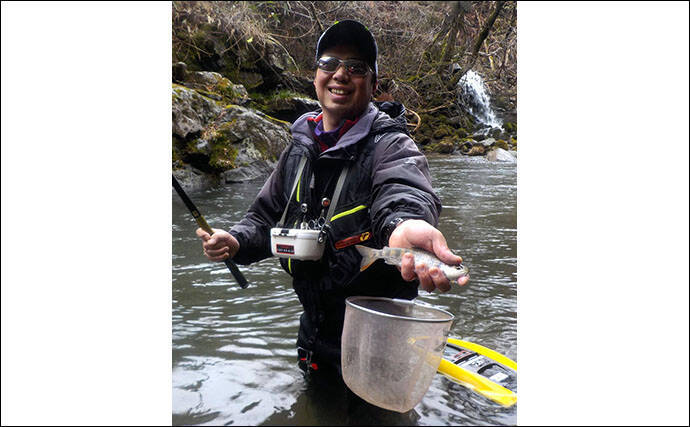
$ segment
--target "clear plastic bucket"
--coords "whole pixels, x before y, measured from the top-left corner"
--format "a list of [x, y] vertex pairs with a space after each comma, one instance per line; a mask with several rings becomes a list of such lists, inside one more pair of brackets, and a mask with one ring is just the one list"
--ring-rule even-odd
[[366, 401], [382, 408], [399, 412], [407, 412], [419, 403], [428, 389], [440, 364], [454, 316], [449, 312], [411, 301], [377, 297], [357, 297], [347, 297], [342, 343], [342, 371], [344, 381], [351, 390]]

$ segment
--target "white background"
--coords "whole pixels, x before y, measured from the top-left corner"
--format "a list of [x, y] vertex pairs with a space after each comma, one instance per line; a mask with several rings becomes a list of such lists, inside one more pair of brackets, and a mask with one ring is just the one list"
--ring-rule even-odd
[[[569, 425], [688, 425], [688, 3], [518, 3], [518, 141], [518, 298], [519, 424]], [[2, 234], [2, 424], [147, 425], [171, 424], [171, 217], [170, 156], [171, 8], [169, 3], [2, 3]]]

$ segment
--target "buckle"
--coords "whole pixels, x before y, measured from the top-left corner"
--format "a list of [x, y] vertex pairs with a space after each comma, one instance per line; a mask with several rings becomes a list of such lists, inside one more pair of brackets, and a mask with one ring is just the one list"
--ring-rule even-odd
[[307, 373], [312, 370], [318, 370], [318, 365], [312, 362], [313, 351], [309, 350], [303, 348], [298, 346], [297, 348], [299, 360], [300, 364], [304, 363], [304, 368]]

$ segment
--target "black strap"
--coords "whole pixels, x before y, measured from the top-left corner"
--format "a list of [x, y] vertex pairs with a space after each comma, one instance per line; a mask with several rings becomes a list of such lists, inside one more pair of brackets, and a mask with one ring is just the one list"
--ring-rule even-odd
[[[330, 224], [330, 220], [334, 214], [341, 192], [350, 168], [350, 164], [344, 166], [338, 179], [326, 218], [326, 225]], [[297, 174], [287, 203], [280, 221], [275, 226], [281, 229], [284, 225], [290, 203], [293, 197], [307, 160], [303, 155], [298, 166]]]
[[335, 211], [344, 183], [349, 171], [350, 165], [344, 166], [342, 170], [336, 185], [333, 196], [326, 219], [326, 224], [329, 224], [332, 217]]
[[277, 224], [277, 228], [282, 228], [284, 224], [289, 206], [297, 186], [302, 174], [307, 159], [305, 155], [303, 155], [298, 166], [297, 172], [289, 198], [282, 216], [280, 220]]

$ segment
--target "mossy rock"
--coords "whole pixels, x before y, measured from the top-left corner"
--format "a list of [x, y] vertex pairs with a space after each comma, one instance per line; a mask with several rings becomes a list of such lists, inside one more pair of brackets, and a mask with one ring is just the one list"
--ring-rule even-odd
[[454, 134], [457, 139], [460, 140], [467, 137], [469, 135], [465, 128], [460, 128], [455, 130]]
[[447, 137], [436, 143], [430, 144], [424, 148], [426, 152], [433, 152], [443, 154], [452, 154], [455, 150], [455, 139], [452, 137]]
[[239, 152], [237, 148], [231, 145], [223, 145], [219, 144], [214, 146], [209, 162], [210, 166], [219, 171], [224, 171], [236, 168], [238, 166], [235, 161]]
[[510, 144], [515, 148], [517, 148], [517, 139], [513, 137], [511, 137], [510, 140]]
[[466, 133], [467, 133], [466, 129], [470, 129], [474, 128], [475, 124], [473, 119], [469, 116], [465, 114], [462, 114], [448, 119], [448, 123], [457, 129], [462, 129]]
[[215, 100], [222, 101], [234, 104], [242, 104], [248, 100], [248, 95], [244, 86], [232, 83], [230, 80], [215, 72], [188, 72], [186, 76], [185, 85], [196, 90], [203, 95]]
[[505, 122], [503, 126], [504, 130], [509, 133], [515, 133], [517, 130], [517, 124], [513, 122]]
[[448, 125], [442, 124], [444, 125], [439, 125], [434, 131], [432, 135], [434, 139], [441, 139], [450, 135], [454, 132], [453, 131]]
[[238, 167], [235, 161], [239, 150], [234, 145], [238, 139], [232, 130], [235, 120], [230, 121], [223, 123], [218, 127], [210, 126], [204, 131], [203, 136], [208, 139], [208, 145], [204, 148], [208, 155], [208, 163], [216, 172], [220, 172]]
[[509, 144], [504, 140], [500, 139], [495, 142], [495, 146], [502, 149], [507, 150], [509, 150], [510, 149]]
[[476, 156], [485, 155], [486, 153], [486, 148], [482, 145], [474, 145], [466, 154], [469, 156]]

